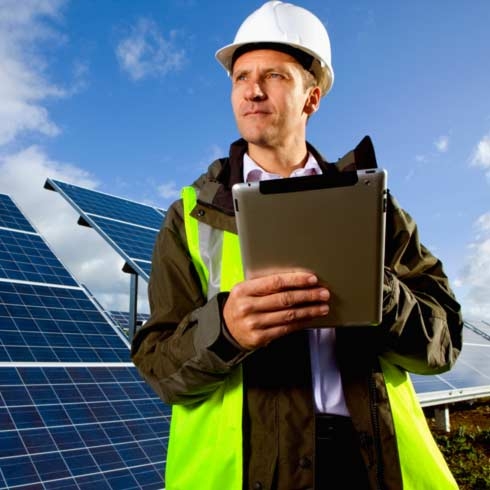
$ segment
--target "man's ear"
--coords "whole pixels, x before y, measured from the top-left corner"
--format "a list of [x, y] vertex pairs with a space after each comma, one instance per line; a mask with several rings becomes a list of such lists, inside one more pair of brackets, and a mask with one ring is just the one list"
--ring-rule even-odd
[[316, 86], [310, 89], [309, 95], [306, 101], [304, 111], [309, 116], [318, 110], [320, 105], [321, 95], [321, 91], [320, 87]]

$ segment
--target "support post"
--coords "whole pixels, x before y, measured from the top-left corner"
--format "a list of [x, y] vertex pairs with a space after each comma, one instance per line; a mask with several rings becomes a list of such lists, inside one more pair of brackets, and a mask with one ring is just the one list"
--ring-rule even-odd
[[130, 273], [130, 295], [129, 310], [128, 333], [128, 338], [131, 343], [135, 334], [137, 322], [137, 308], [138, 286], [138, 275], [135, 273]]
[[448, 405], [443, 405], [445, 406], [436, 407], [434, 411], [435, 417], [435, 422], [437, 429], [442, 430], [446, 432], [450, 432], [450, 422], [449, 409]]

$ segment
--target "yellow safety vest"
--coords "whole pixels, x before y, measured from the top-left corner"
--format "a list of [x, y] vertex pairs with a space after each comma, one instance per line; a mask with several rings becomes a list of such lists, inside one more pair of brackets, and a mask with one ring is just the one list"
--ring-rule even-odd
[[[166, 490], [241, 490], [243, 483], [242, 427], [243, 392], [241, 367], [237, 367], [220, 387], [205, 401], [187, 406], [173, 405], [165, 476]], [[380, 357], [380, 361], [386, 384], [394, 422], [404, 490], [450, 490], [458, 487], [432, 436], [410, 380], [407, 373]], [[190, 253], [200, 279], [202, 288], [208, 298], [220, 291], [229, 291], [235, 284], [243, 279], [243, 274], [239, 244], [237, 235], [216, 229], [199, 222], [189, 214], [196, 205], [196, 190], [192, 187], [185, 187], [182, 192], [186, 235]]]

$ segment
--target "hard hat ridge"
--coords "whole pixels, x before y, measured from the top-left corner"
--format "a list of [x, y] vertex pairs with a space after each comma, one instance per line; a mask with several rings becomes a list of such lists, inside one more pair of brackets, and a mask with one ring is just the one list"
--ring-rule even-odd
[[271, 49], [263, 47], [269, 45], [275, 45], [274, 49], [281, 51], [292, 50], [288, 54], [292, 55], [305, 67], [304, 61], [298, 51], [313, 58], [309, 71], [313, 72], [324, 95], [329, 91], [333, 83], [334, 76], [331, 64], [331, 52], [329, 36], [322, 22], [313, 14], [304, 8], [277, 0], [269, 0], [245, 19], [238, 30], [233, 43], [222, 48], [216, 52], [216, 58], [230, 74], [235, 60], [242, 54], [253, 49]]

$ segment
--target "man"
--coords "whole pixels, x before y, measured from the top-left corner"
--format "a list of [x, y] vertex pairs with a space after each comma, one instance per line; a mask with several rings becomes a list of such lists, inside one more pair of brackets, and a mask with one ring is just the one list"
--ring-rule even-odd
[[445, 371], [453, 365], [461, 348], [462, 318], [439, 261], [420, 244], [415, 224], [390, 196], [388, 205], [385, 256], [383, 322], [378, 327], [305, 329], [305, 320], [328, 315], [330, 291], [319, 285], [316, 275], [294, 271], [243, 281], [230, 186], [239, 181], [333, 172], [376, 164], [372, 147], [367, 137], [335, 165], [328, 164], [306, 140], [306, 124], [333, 83], [328, 33], [317, 18], [303, 8], [272, 0], [250, 15], [242, 24], [233, 43], [217, 52], [217, 58], [230, 73], [232, 85], [231, 103], [241, 139], [231, 145], [229, 158], [218, 159], [170, 208], [155, 246], [149, 292], [152, 316], [133, 342], [133, 359], [142, 374], [164, 401], [173, 405], [166, 478], [166, 490], [181, 489], [351, 489], [444, 489], [457, 487], [429, 433], [405, 371], [429, 374]]

